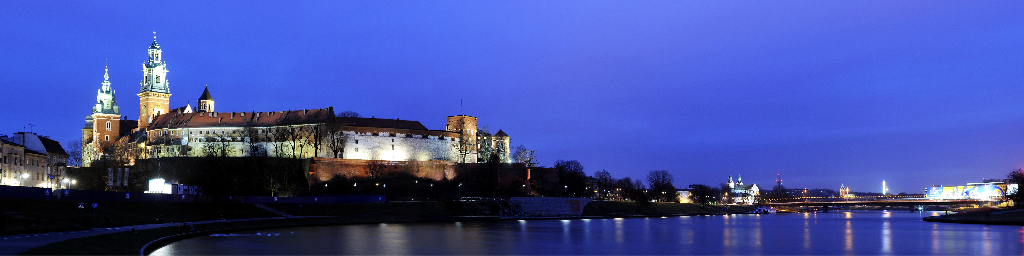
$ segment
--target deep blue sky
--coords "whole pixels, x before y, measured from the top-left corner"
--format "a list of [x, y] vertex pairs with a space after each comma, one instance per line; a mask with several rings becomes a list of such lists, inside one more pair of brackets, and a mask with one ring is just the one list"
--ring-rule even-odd
[[0, 14], [0, 134], [12, 134], [33, 123], [35, 132], [63, 141], [76, 140], [102, 80], [104, 60], [108, 60], [112, 82], [122, 114], [137, 119], [142, 64], [155, 30], [168, 65], [173, 108], [197, 99], [207, 83], [220, 111], [265, 111], [329, 107], [356, 111], [366, 116], [419, 120], [430, 129], [443, 129], [446, 116], [459, 114], [459, 99], [465, 100], [465, 114], [479, 117], [480, 124], [508, 132], [514, 144], [536, 149], [543, 165], [551, 166], [556, 159], [579, 159], [589, 174], [605, 168], [616, 177], [642, 178], [651, 170], [665, 169], [674, 174], [678, 187], [693, 183], [720, 184], [730, 175], [742, 174], [745, 181], [771, 186], [780, 172], [788, 187], [837, 188], [843, 182], [856, 191], [878, 191], [884, 178], [895, 192], [920, 192], [932, 184], [955, 185], [1001, 177], [1024, 164], [1024, 13], [1022, 1], [509, 1], [276, 1], [272, 2], [182, 1], [143, 1], [137, 2], [1, 1]]

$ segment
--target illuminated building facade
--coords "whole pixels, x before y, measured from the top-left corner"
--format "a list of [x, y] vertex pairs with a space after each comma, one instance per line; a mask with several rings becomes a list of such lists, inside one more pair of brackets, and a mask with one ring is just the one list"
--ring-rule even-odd
[[756, 197], [760, 194], [760, 189], [757, 184], [746, 185], [742, 182], [742, 178], [739, 174], [735, 183], [731, 175], [730, 175], [728, 179], [727, 185], [729, 189], [728, 196], [731, 202], [738, 204], [754, 204], [756, 201]]
[[138, 158], [215, 156], [224, 157], [261, 156], [299, 158], [317, 157], [368, 160], [405, 161], [445, 161], [461, 163], [476, 163], [480, 157], [480, 151], [495, 152], [500, 162], [510, 163], [510, 137], [502, 131], [487, 137], [478, 136], [477, 117], [462, 115], [448, 117], [446, 130], [430, 130], [417, 121], [394, 119], [347, 117], [336, 117], [333, 108], [256, 112], [217, 112], [209, 87], [204, 88], [194, 109], [191, 104], [178, 108], [169, 108], [170, 96], [166, 64], [162, 58], [162, 49], [155, 39], [148, 49], [148, 59], [143, 65], [143, 76], [139, 96], [140, 121], [122, 120], [107, 73], [97, 97], [97, 102], [83, 129], [83, 145], [87, 145], [91, 154], [83, 159], [87, 167], [92, 159], [100, 159], [103, 155], [101, 144], [116, 142], [128, 135], [132, 144], [138, 142], [140, 150]]
[[68, 155], [60, 144], [52, 139], [29, 132], [20, 132], [10, 136], [0, 136], [0, 185], [41, 187], [48, 188], [63, 188], [66, 184], [65, 180]]

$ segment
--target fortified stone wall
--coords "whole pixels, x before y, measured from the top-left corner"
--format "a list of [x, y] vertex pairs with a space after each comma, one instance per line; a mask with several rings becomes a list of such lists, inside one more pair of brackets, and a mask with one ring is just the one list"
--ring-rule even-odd
[[[437, 181], [452, 180], [458, 179], [490, 184], [503, 189], [530, 187], [529, 180], [529, 170], [522, 164], [459, 164], [449, 161], [380, 161], [385, 167], [383, 175], [385, 178], [412, 177]], [[325, 182], [337, 175], [351, 179], [367, 178], [369, 169], [373, 160], [322, 158], [314, 158], [316, 165], [310, 177], [312, 183]]]
[[346, 144], [344, 158], [349, 159], [400, 161], [455, 161], [458, 157], [457, 147], [459, 140], [456, 134], [440, 131], [426, 131], [411, 133], [407, 130], [393, 129], [378, 129], [356, 129], [344, 132], [349, 136]]
[[563, 197], [512, 197], [511, 202], [521, 210], [525, 214], [531, 216], [548, 216], [552, 217], [573, 216], [581, 216], [584, 207], [593, 200], [586, 198]]
[[[386, 177], [413, 177], [438, 181], [452, 179], [456, 176], [456, 163], [447, 161], [382, 161], [386, 168], [383, 175]], [[367, 178], [369, 167], [372, 160], [350, 159], [322, 158], [314, 158], [316, 165], [315, 170], [311, 170], [312, 174], [310, 177], [312, 183], [325, 182], [337, 175], [347, 178]]]

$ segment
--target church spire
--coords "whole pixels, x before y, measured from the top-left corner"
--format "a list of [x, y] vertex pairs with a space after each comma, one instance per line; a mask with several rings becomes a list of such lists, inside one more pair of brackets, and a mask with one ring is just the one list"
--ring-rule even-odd
[[143, 78], [140, 84], [140, 91], [138, 95], [140, 98], [140, 105], [139, 128], [144, 130], [149, 124], [151, 119], [169, 111], [169, 99], [171, 95], [169, 89], [169, 82], [167, 75], [166, 63], [162, 59], [162, 50], [156, 40], [156, 32], [154, 32], [154, 38], [153, 42], [148, 49], [148, 60], [143, 63]]
[[104, 80], [101, 84], [101, 88], [97, 92], [96, 102], [93, 108], [93, 113], [114, 114], [119, 114], [119, 108], [116, 103], [116, 99], [114, 95], [114, 91], [111, 87], [111, 84], [109, 80], [109, 75], [108, 68], [109, 67], [105, 66], [104, 71]]

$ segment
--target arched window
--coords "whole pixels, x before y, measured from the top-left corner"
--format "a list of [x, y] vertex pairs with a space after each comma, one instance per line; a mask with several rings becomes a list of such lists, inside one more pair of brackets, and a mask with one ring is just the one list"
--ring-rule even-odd
[[104, 135], [105, 141], [109, 141], [109, 135], [105, 135], [105, 137]]
[[112, 122], [108, 121], [106, 123], [106, 130], [109, 131], [111, 130], [111, 123]]

